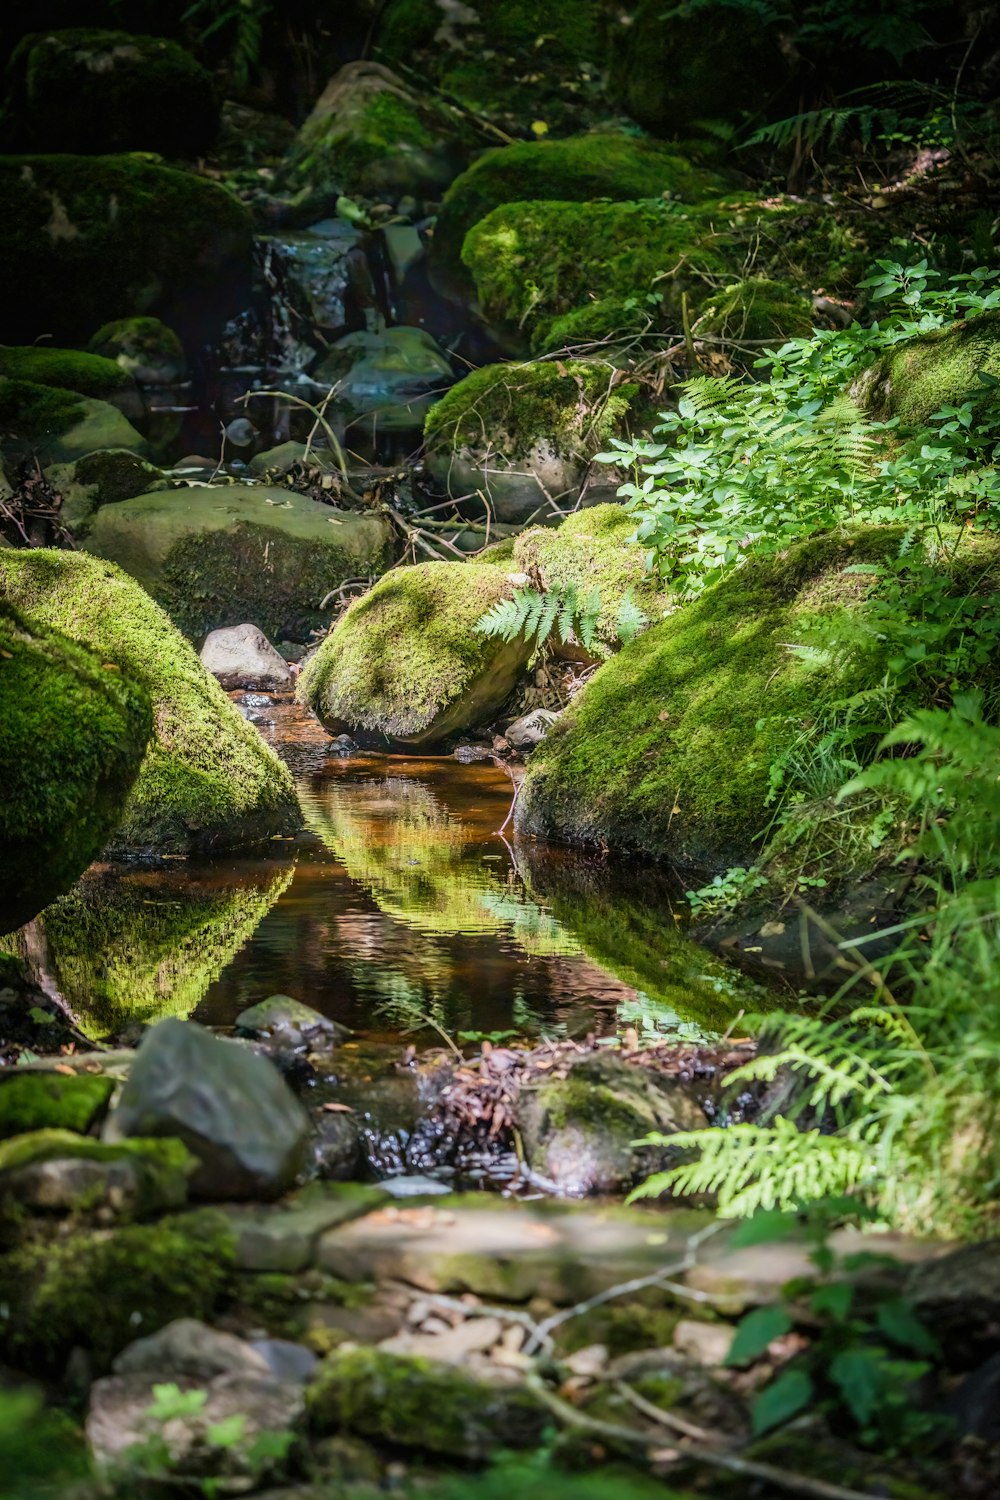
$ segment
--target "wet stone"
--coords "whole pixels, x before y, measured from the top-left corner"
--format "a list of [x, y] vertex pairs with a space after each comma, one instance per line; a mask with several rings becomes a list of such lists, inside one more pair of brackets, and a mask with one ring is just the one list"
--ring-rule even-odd
[[201, 662], [225, 690], [243, 688], [267, 692], [281, 692], [291, 689], [293, 679], [287, 665], [258, 627], [253, 622], [214, 630], [207, 636], [200, 653]]

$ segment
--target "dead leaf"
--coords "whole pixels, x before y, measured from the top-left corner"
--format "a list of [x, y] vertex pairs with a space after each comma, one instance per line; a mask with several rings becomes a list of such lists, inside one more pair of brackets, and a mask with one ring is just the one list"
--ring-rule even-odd
[[322, 1107], [325, 1112], [338, 1113], [353, 1113], [354, 1111], [352, 1107], [340, 1102], [325, 1102]]

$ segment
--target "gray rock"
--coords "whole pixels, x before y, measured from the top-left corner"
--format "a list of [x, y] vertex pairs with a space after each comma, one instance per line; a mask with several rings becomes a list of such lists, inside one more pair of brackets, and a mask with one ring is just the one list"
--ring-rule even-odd
[[318, 1176], [327, 1181], [350, 1181], [357, 1176], [361, 1151], [361, 1132], [355, 1113], [337, 1112], [333, 1113], [321, 1113], [316, 1119], [313, 1146], [313, 1154]]
[[298, 1000], [286, 995], [272, 995], [241, 1012], [235, 1019], [236, 1034], [260, 1039], [275, 1038], [293, 1046], [314, 1044], [318, 1041], [337, 1042], [350, 1035], [349, 1031]]
[[290, 690], [294, 679], [287, 665], [257, 625], [245, 623], [240, 625], [213, 630], [206, 638], [200, 653], [201, 662], [226, 690], [243, 688], [272, 692]]
[[276, 1337], [251, 1341], [250, 1347], [264, 1359], [270, 1372], [279, 1379], [305, 1385], [310, 1380], [318, 1363], [318, 1356], [306, 1346]]
[[376, 1209], [386, 1200], [380, 1188], [352, 1184], [309, 1188], [301, 1197], [273, 1207], [235, 1207], [224, 1210], [234, 1241], [236, 1266], [240, 1271], [293, 1273], [304, 1270], [312, 1264], [320, 1236], [327, 1231]]
[[943, 1345], [946, 1355], [960, 1365], [972, 1365], [979, 1354], [993, 1353], [1000, 1338], [1000, 1238], [967, 1245], [938, 1258], [927, 1260], [910, 1271], [905, 1291], [918, 1314]]
[[404, 1174], [387, 1178], [380, 1184], [384, 1191], [394, 1198], [447, 1195], [452, 1191], [451, 1185], [420, 1174]]
[[427, 331], [413, 327], [392, 327], [379, 333], [366, 331], [350, 333], [337, 341], [314, 373], [315, 380], [337, 388], [335, 403], [349, 424], [384, 431], [420, 430], [430, 405], [455, 381], [450, 361]]
[[184, 1378], [205, 1382], [227, 1373], [260, 1374], [273, 1373], [264, 1354], [242, 1339], [192, 1318], [181, 1318], [173, 1321], [155, 1333], [130, 1344], [114, 1359], [113, 1370], [116, 1375], [152, 1375], [162, 1380]]
[[515, 720], [505, 731], [505, 738], [513, 748], [521, 750], [532, 748], [543, 740], [559, 715], [542, 707]]
[[105, 1139], [114, 1141], [133, 1136], [175, 1136], [182, 1140], [200, 1162], [190, 1184], [193, 1195], [217, 1200], [274, 1197], [290, 1186], [306, 1160], [310, 1125], [306, 1113], [271, 1062], [251, 1049], [215, 1037], [195, 1024], [171, 1018], [160, 1022], [146, 1034], [119, 1102], [105, 1126]]

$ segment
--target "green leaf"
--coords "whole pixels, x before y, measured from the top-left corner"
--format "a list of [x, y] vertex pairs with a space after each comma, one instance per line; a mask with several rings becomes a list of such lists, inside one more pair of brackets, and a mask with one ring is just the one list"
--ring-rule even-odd
[[853, 1301], [854, 1287], [847, 1281], [826, 1284], [815, 1289], [810, 1296], [809, 1305], [813, 1313], [818, 1316], [828, 1316], [838, 1323], [847, 1320]]
[[727, 1366], [746, 1364], [756, 1359], [765, 1352], [772, 1341], [790, 1331], [793, 1323], [788, 1311], [782, 1306], [776, 1304], [755, 1309], [745, 1315], [738, 1326], [731, 1346], [725, 1360]]
[[[795, 1232], [799, 1222], [798, 1215], [793, 1212], [778, 1210], [758, 1210], [751, 1218], [738, 1226], [731, 1237], [730, 1245], [733, 1249], [750, 1247], [762, 1244], [779, 1242], [786, 1239]], [[729, 874], [736, 874], [735, 869]]]
[[918, 1354], [933, 1355], [938, 1352], [938, 1343], [917, 1316], [909, 1303], [901, 1298], [880, 1302], [876, 1311], [876, 1322], [880, 1331], [894, 1344]]
[[813, 1382], [805, 1371], [797, 1369], [786, 1369], [754, 1399], [751, 1414], [752, 1427], [754, 1435], [761, 1435], [784, 1423], [804, 1409], [812, 1399], [814, 1392]]
[[883, 1386], [882, 1355], [878, 1350], [862, 1347], [844, 1350], [833, 1359], [828, 1368], [829, 1377], [840, 1391], [844, 1401], [858, 1425], [863, 1427], [868, 1424], [876, 1407]]

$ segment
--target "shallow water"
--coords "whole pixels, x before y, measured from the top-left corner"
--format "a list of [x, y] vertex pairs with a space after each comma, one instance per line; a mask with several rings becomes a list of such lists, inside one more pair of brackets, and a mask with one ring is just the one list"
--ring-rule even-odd
[[288, 993], [368, 1037], [395, 1038], [408, 1031], [421, 1043], [438, 1043], [441, 1031], [465, 1041], [486, 1033], [610, 1035], [628, 1025], [694, 1037], [723, 1030], [747, 1003], [747, 983], [683, 937], [675, 914], [676, 892], [655, 872], [610, 867], [599, 860], [532, 842], [513, 843], [501, 834], [514, 790], [506, 771], [490, 762], [461, 765], [452, 759], [332, 755], [320, 726], [296, 710], [259, 700], [251, 711], [261, 731], [288, 759], [297, 778], [306, 827], [295, 840], [276, 840], [265, 853], [155, 869], [97, 865], [65, 896], [19, 935], [17, 945], [49, 989], [60, 992], [95, 1039], [172, 1013], [227, 1028], [244, 1007], [272, 993]]

